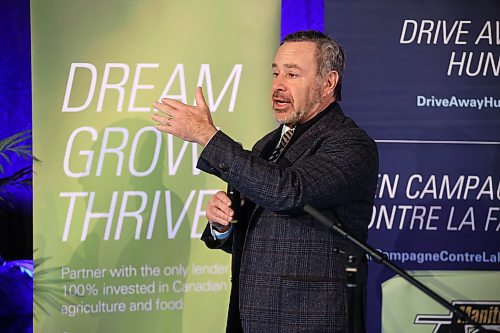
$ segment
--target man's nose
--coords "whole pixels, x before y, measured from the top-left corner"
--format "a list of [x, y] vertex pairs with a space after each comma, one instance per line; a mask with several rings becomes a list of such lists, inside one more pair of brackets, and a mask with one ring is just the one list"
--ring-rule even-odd
[[282, 78], [279, 75], [275, 77], [274, 78], [272, 83], [272, 87], [273, 91], [282, 91], [286, 90], [286, 87]]

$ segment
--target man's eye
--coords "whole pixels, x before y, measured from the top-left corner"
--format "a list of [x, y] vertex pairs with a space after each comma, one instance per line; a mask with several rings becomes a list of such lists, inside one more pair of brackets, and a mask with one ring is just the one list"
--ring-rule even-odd
[[274, 72], [272, 74], [273, 77], [277, 77], [278, 75], [278, 73]]
[[291, 78], [297, 78], [298, 76], [298, 74], [294, 73], [288, 73], [288, 77]]

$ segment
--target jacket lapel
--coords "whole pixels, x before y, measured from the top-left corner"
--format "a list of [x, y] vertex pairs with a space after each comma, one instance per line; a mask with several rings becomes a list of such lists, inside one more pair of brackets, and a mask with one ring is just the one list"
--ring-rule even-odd
[[281, 167], [287, 167], [293, 164], [298, 159], [311, 147], [313, 142], [323, 133], [329, 129], [332, 129], [341, 126], [345, 119], [346, 118], [339, 106], [338, 105], [320, 120], [315, 123], [297, 138], [297, 140], [291, 143], [290, 147], [286, 150], [284, 154], [277, 164]]
[[267, 159], [275, 148], [279, 141], [281, 136], [282, 126], [280, 126], [273, 131], [269, 133], [258, 142], [255, 146], [253, 150], [259, 157]]

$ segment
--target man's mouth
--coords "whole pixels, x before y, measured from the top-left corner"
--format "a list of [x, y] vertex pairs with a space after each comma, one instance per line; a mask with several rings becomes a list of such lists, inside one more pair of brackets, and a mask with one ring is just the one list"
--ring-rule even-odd
[[274, 98], [272, 99], [273, 103], [273, 107], [276, 108], [281, 108], [286, 106], [291, 103], [290, 102], [289, 100], [281, 98]]

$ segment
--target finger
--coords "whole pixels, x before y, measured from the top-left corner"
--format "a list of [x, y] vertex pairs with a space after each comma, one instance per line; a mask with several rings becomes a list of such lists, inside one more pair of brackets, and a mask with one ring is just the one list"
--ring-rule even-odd
[[171, 122], [173, 118], [163, 116], [155, 114], [153, 114], [152, 117], [153, 120], [157, 122], [158, 125], [162, 125], [171, 126]]
[[230, 201], [226, 194], [224, 192], [220, 191], [210, 198], [209, 202], [208, 202], [206, 214], [209, 221], [221, 222], [228, 223], [232, 220], [232, 216], [234, 215], [234, 211], [229, 207]]
[[196, 105], [201, 107], [203, 108], [207, 108], [208, 110], [208, 107], [204, 98], [204, 97], [201, 85], [196, 88], [195, 95]]
[[158, 124], [154, 126], [156, 127], [155, 128], [160, 131], [164, 133], [173, 134], [172, 127], [168, 125], [162, 125]]
[[175, 113], [178, 111], [172, 107], [167, 105], [163, 103], [158, 102], [154, 102], [154, 105], [153, 103], [154, 108], [164, 114], [168, 117], [173, 118]]
[[161, 101], [161, 103], [169, 107], [173, 108], [177, 110], [185, 108], [189, 106], [177, 100], [168, 98], [162, 98]]
[[218, 218], [229, 221], [231, 221], [233, 214], [234, 216], [234, 212], [232, 209], [226, 202], [222, 202], [218, 200], [214, 200], [211, 204], [209, 202], [209, 210], [213, 217]]
[[218, 209], [207, 209], [207, 214], [206, 212], [207, 219], [211, 222], [216, 222], [223, 225], [228, 225], [232, 220], [232, 215], [228, 215], [222, 211]]
[[214, 195], [214, 199], [216, 199], [220, 201], [227, 206], [230, 206], [231, 204], [231, 200], [227, 194], [227, 193], [223, 191], [219, 191]]

